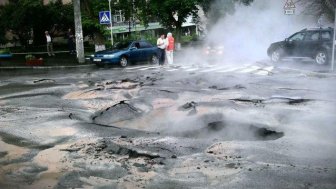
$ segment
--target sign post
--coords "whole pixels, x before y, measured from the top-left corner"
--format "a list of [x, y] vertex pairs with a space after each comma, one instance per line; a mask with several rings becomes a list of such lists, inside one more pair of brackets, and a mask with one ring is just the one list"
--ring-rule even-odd
[[109, 14], [110, 18], [110, 27], [111, 41], [111, 49], [113, 46], [113, 29], [112, 31], [113, 27], [112, 22], [113, 24], [112, 20], [111, 7], [111, 0], [108, 0], [109, 4], [109, 12], [110, 16]]
[[111, 5], [111, 0], [107, 0], [109, 1], [109, 11], [103, 11], [99, 12], [99, 20], [100, 24], [109, 24], [110, 26], [111, 42], [111, 47], [113, 47], [113, 33], [112, 22]]
[[333, 37], [333, 41], [332, 45], [333, 44], [332, 51], [332, 55], [331, 68], [332, 73], [334, 71], [334, 67], [335, 59], [334, 61], [335, 57], [335, 36], [336, 22], [336, 7], [335, 9], [335, 13], [334, 24]]

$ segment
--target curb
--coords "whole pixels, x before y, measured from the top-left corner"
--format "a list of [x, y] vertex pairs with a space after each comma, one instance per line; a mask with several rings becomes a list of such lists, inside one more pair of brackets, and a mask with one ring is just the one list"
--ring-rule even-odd
[[92, 67], [96, 65], [92, 64], [89, 64], [87, 65], [82, 65], [66, 66], [29, 66], [31, 67], [25, 66], [21, 66], [5, 67], [1, 67], [0, 65], [0, 70], [7, 70], [24, 69], [58, 69], [75, 68], [79, 68]]

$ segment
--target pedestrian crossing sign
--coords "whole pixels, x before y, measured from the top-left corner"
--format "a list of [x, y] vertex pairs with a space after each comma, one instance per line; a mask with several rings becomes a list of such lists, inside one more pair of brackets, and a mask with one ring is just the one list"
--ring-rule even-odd
[[100, 24], [110, 24], [111, 22], [111, 17], [110, 19], [111, 14], [110, 16], [110, 11], [102, 11], [100, 12], [99, 13], [99, 18]]

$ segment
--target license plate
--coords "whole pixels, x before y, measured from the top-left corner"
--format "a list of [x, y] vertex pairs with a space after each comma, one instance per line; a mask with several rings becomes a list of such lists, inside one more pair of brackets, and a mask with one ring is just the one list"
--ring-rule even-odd
[[100, 62], [102, 60], [100, 59], [94, 59], [95, 62]]

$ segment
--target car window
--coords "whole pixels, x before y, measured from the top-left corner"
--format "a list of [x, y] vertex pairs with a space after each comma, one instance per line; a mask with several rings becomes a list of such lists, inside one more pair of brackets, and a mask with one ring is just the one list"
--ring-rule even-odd
[[325, 40], [331, 40], [332, 36], [331, 37], [331, 32], [329, 31], [322, 31], [321, 36], [322, 39]]
[[145, 41], [140, 41], [140, 48], [151, 48], [152, 46], [152, 45]]
[[303, 32], [299, 32], [301, 33], [297, 33], [290, 37], [289, 40], [290, 41], [302, 41], [304, 39], [305, 33]]
[[135, 42], [134, 44], [134, 48], [135, 47], [138, 49], [142, 48], [140, 47], [140, 43], [139, 42]]
[[311, 32], [307, 32], [305, 37], [305, 41], [315, 41], [319, 40], [319, 31], [313, 31]]
[[130, 46], [131, 42], [119, 42], [115, 44], [113, 48], [114, 49], [121, 49], [119, 50], [123, 49], [126, 49]]

